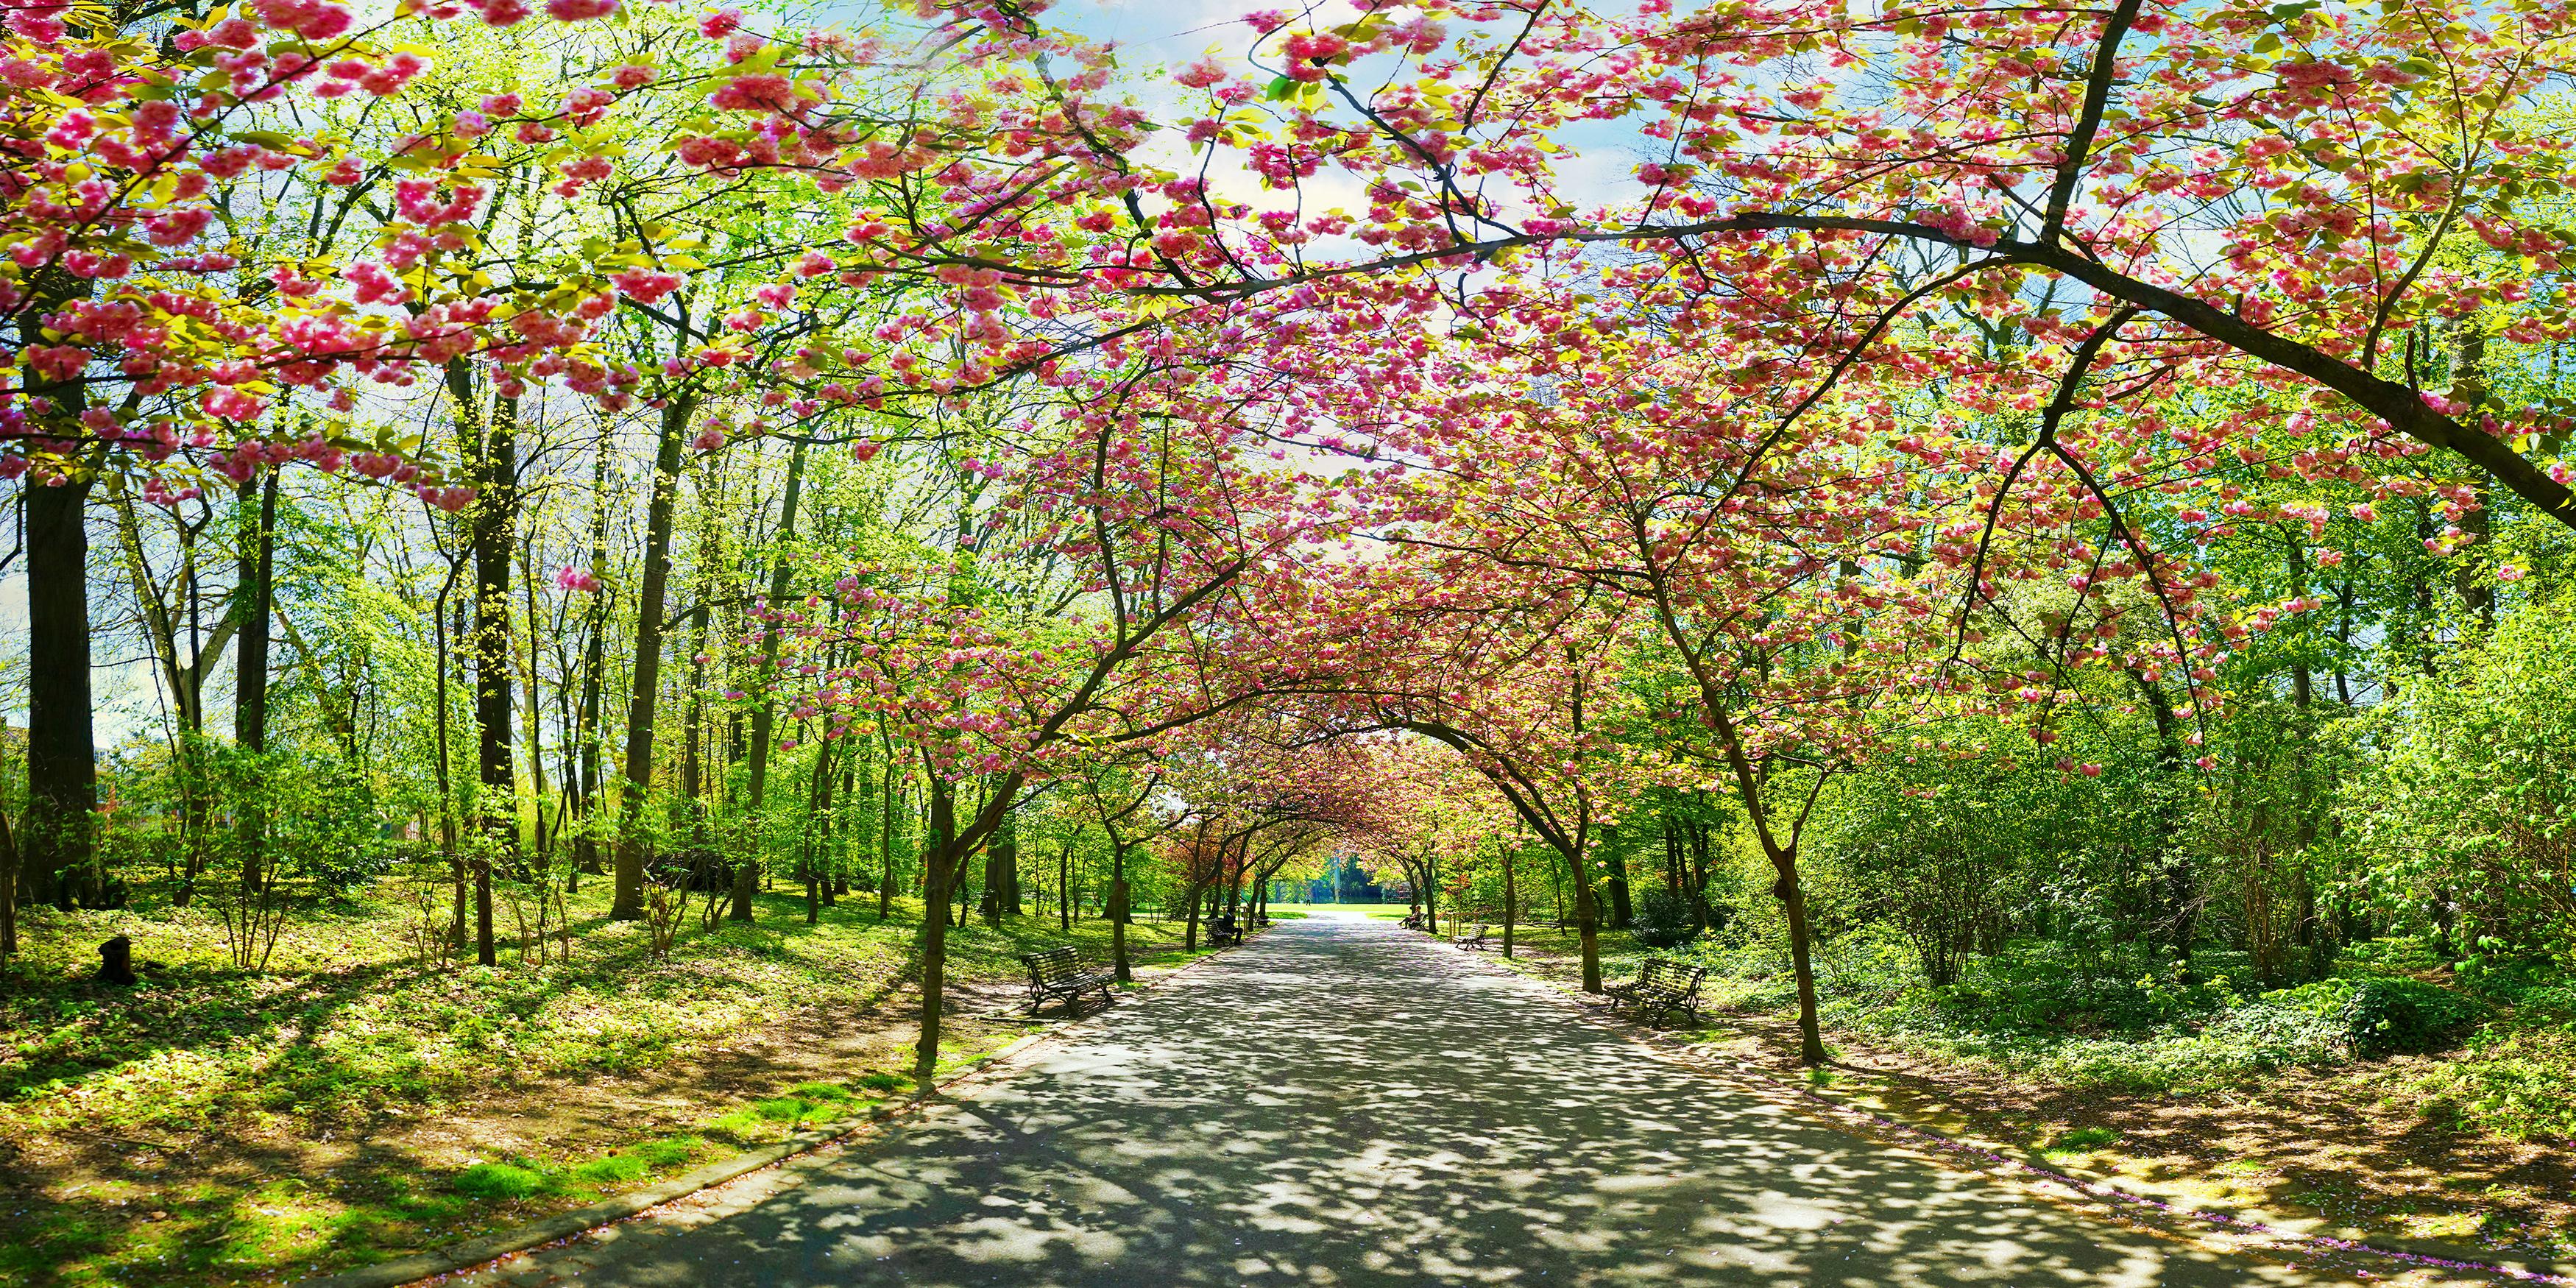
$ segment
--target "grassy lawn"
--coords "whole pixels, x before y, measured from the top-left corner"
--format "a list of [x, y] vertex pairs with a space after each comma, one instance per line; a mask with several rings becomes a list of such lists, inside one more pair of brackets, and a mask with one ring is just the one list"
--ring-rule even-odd
[[1359, 915], [1400, 921], [1408, 912], [1407, 906], [1402, 904], [1271, 903], [1267, 908], [1273, 917], [1336, 916]]
[[[30, 915], [23, 954], [0, 982], [0, 1173], [11, 1191], [0, 1215], [0, 1281], [34, 1284], [251, 1282], [344, 1267], [487, 1231], [781, 1138], [800, 1124], [854, 1117], [875, 1100], [909, 1091], [912, 996], [906, 958], [920, 926], [917, 900], [879, 924], [872, 900], [848, 899], [806, 926], [801, 894], [764, 896], [754, 926], [687, 927], [667, 960], [653, 961], [641, 925], [608, 921], [603, 881], [573, 898], [571, 959], [526, 964], [506, 937], [499, 968], [416, 964], [402, 947], [405, 911], [392, 884], [353, 900], [297, 911], [265, 975], [231, 969], [212, 916], [179, 910]], [[1019, 952], [1069, 941], [1105, 960], [1109, 925], [1032, 917], [951, 932], [949, 1066], [970, 1062], [1022, 1032]], [[96, 943], [116, 933], [132, 936], [137, 960], [160, 963], [131, 991], [95, 983]], [[1136, 926], [1139, 961], [1171, 966], [1179, 927]]]

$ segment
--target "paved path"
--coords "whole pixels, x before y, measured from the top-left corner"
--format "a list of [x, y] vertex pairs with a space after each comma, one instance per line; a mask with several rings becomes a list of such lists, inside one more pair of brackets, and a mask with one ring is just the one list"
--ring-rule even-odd
[[644, 1222], [477, 1277], [485, 1282], [644, 1285], [1014, 1285], [1312, 1285], [2221, 1285], [2308, 1282], [2296, 1272], [2086, 1216], [2017, 1189], [1837, 1131], [1759, 1087], [1658, 1062], [1535, 983], [1380, 921], [1293, 920], [1025, 1053], [1011, 1072], [877, 1140], [812, 1160], [747, 1209], [677, 1223]]

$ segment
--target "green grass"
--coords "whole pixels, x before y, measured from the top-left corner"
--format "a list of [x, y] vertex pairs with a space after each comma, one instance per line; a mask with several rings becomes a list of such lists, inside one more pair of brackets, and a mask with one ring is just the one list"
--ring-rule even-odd
[[2120, 1133], [2112, 1129], [2100, 1127], [2080, 1127], [2056, 1133], [2043, 1148], [2052, 1153], [2078, 1153], [2116, 1144], [2120, 1139]]
[[[1961, 984], [1938, 989], [1923, 982], [1903, 944], [1862, 931], [1821, 946], [1815, 959], [1823, 1024], [1884, 1050], [1975, 1065], [2057, 1088], [2142, 1096], [2191, 1095], [2255, 1085], [2283, 1068], [2333, 1071], [2414, 1105], [2436, 1126], [2486, 1132], [2513, 1141], [2554, 1142], [2576, 1138], [2576, 972], [2549, 962], [2464, 961], [2447, 988], [2425, 982], [2453, 965], [2420, 941], [2396, 939], [2358, 945], [2337, 964], [2334, 978], [2292, 989], [2261, 991], [2229, 980], [2230, 955], [2204, 952], [2200, 977], [2187, 984], [2101, 964], [2089, 970], [2041, 945], [1977, 961]], [[1784, 950], [1770, 943], [1711, 938], [1677, 951], [1709, 968], [1702, 992], [1722, 1031], [1727, 1013], [1792, 1015], [1796, 996]], [[2363, 984], [2439, 1003], [2440, 1017], [2421, 1038], [2431, 1058], [2379, 1061], [2366, 1042], [2356, 1058], [2351, 999]], [[1604, 929], [1598, 940], [1604, 979], [1629, 977], [1648, 953], [1627, 932]], [[1553, 928], [1523, 927], [1518, 942], [1561, 957], [1545, 969], [1556, 977], [1571, 975], [1577, 935]]]
[[[645, 961], [640, 926], [605, 919], [606, 893], [595, 887], [576, 897], [573, 961], [522, 967], [505, 948], [502, 967], [421, 968], [399, 958], [391, 907], [367, 902], [299, 913], [268, 975], [245, 975], [223, 965], [217, 928], [201, 914], [34, 913], [0, 1016], [0, 1134], [204, 1125], [246, 1110], [319, 1117], [359, 1113], [387, 1103], [434, 1104], [443, 1093], [497, 1076], [632, 1070], [797, 1004], [869, 1002], [897, 982], [917, 933], [918, 902], [879, 926], [871, 904], [849, 901], [809, 928], [796, 898], [766, 898], [761, 924], [686, 932], [670, 962]], [[1033, 917], [999, 933], [976, 922], [949, 935], [949, 972], [963, 980], [1016, 978], [1020, 952], [1069, 940], [1105, 958], [1107, 923], [1080, 922], [1070, 936]], [[88, 983], [96, 942], [118, 932], [134, 936], [137, 957], [168, 963], [133, 995], [101, 994]]]
[[[198, 1169], [196, 1159], [226, 1159], [232, 1139], [352, 1133], [387, 1114], [426, 1114], [493, 1084], [648, 1069], [808, 1005], [863, 1006], [899, 985], [918, 934], [919, 902], [898, 900], [894, 917], [879, 925], [872, 900], [846, 900], [807, 927], [800, 893], [762, 897], [757, 925], [685, 930], [668, 961], [650, 961], [640, 925], [608, 921], [604, 880], [574, 897], [571, 962], [525, 963], [505, 936], [498, 968], [416, 965], [404, 954], [395, 891], [297, 911], [266, 975], [230, 970], [212, 917], [162, 906], [96, 914], [27, 909], [22, 953], [0, 987], [0, 1140], [174, 1141], [197, 1150], [138, 1173], [110, 1160], [105, 1175], [135, 1178], [31, 1195], [0, 1214], [0, 1282], [39, 1285], [232, 1282], [299, 1276], [452, 1240], [544, 1210], [620, 1191], [815, 1124], [862, 1117], [873, 1103], [912, 1089], [907, 1073], [855, 1069], [847, 1081], [805, 1081], [743, 1103], [710, 1105], [688, 1131], [617, 1142], [585, 1158], [497, 1157], [454, 1169], [376, 1158], [292, 1184], [245, 1166]], [[1027, 917], [998, 932], [975, 921], [950, 933], [949, 975], [960, 982], [1017, 980], [1022, 952], [1067, 941], [1105, 961], [1109, 926], [1094, 919], [1062, 933], [1051, 918]], [[130, 994], [91, 984], [97, 942], [120, 932], [134, 938], [136, 958], [164, 964]], [[1178, 927], [1151, 925], [1130, 936], [1142, 962]], [[985, 1044], [947, 1050], [943, 1069], [980, 1059]]]

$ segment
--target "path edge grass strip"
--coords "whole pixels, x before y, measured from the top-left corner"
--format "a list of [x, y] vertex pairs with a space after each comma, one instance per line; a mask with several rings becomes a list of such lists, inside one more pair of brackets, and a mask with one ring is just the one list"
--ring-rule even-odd
[[[626, 1220], [673, 1201], [818, 1150], [922, 1106], [926, 1097], [881, 1103], [860, 1116], [794, 1132], [784, 1141], [711, 1163], [671, 1179], [483, 1237], [457, 1242], [389, 1261], [295, 1281], [293, 1288], [391, 1288], [482, 1267], [545, 1245], [566, 1241], [592, 1230]], [[1086, 1016], [1017, 1039], [966, 1063], [933, 1086], [943, 1092], [983, 1075], [1001, 1061], [1091, 1018]], [[1133, 986], [1131, 994], [1155, 988], [1220, 953], [1209, 952]]]
[[2489, 1273], [2528, 1283], [2576, 1285], [2576, 1263], [2516, 1256], [2439, 1240], [2397, 1238], [2336, 1224], [2319, 1216], [2320, 1230], [2303, 1231], [2282, 1226], [2274, 1215], [2187, 1196], [2171, 1202], [2134, 1189], [2134, 1178], [2068, 1164], [2007, 1145], [1962, 1136], [1932, 1125], [1852, 1102], [1774, 1076], [1746, 1062], [1719, 1055], [1652, 1030], [1612, 1024], [1567, 985], [1495, 957], [1475, 958], [1546, 987], [1558, 1000], [1663, 1059], [1682, 1064], [1726, 1064], [1735, 1072], [1814, 1101], [1832, 1110], [1923, 1137], [1948, 1150], [1982, 1156], [2095, 1198], [2157, 1209], [2223, 1227], [2341, 1251], [2365, 1253], [2405, 1263]]

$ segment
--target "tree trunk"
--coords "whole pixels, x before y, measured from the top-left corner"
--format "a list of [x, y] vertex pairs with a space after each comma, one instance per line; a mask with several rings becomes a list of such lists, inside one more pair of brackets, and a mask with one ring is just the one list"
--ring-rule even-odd
[[670, 568], [670, 551], [682, 446], [696, 406], [695, 392], [672, 395], [664, 409], [648, 507], [644, 557], [638, 595], [635, 657], [627, 727], [620, 829], [615, 859], [615, 889], [610, 916], [621, 921], [641, 918], [645, 844], [641, 814], [653, 783], [654, 728], [658, 702], [664, 614]]
[[1127, 949], [1127, 932], [1131, 903], [1130, 891], [1124, 870], [1125, 845], [1113, 834], [1111, 840], [1113, 855], [1111, 882], [1104, 911], [1111, 922], [1113, 969], [1116, 980], [1121, 986], [1134, 982]]
[[1436, 900], [1436, 871], [1433, 860], [1426, 857], [1420, 865], [1419, 876], [1425, 929], [1436, 936], [1440, 933]]
[[[270, 664], [270, 626], [273, 613], [273, 582], [278, 482], [276, 471], [267, 471], [256, 485], [246, 479], [239, 487], [240, 506], [250, 525], [237, 562], [234, 733], [237, 746], [256, 755], [265, 751]], [[256, 805], [243, 810], [237, 824], [246, 880], [251, 880], [264, 848], [264, 816]], [[259, 493], [255, 508], [251, 499], [254, 489]]]
[[1786, 913], [1791, 943], [1794, 971], [1800, 1003], [1801, 1062], [1810, 1066], [1822, 1065], [1828, 1058], [1821, 1039], [1806, 906], [1793, 852], [1774, 862], [1778, 876], [1773, 889]]
[[100, 902], [104, 893], [93, 863], [91, 828], [97, 801], [87, 586], [86, 506], [92, 479], [83, 477], [23, 488], [29, 671], [28, 802], [20, 843], [24, 862], [56, 891], [57, 903], [67, 910], [77, 902]]
[[895, 781], [896, 766], [890, 741], [886, 745], [887, 758], [882, 779], [882, 808], [880, 818], [881, 875], [879, 888], [878, 915], [881, 923], [889, 917], [891, 895], [897, 879], [893, 851], [894, 822], [897, 804]]
[[[772, 747], [775, 710], [764, 689], [763, 699], [752, 714], [747, 788], [753, 840], [750, 854], [735, 871], [731, 919], [747, 922], [753, 920], [752, 901], [756, 885], [768, 762]], [[784, 486], [781, 521], [777, 537], [782, 546], [793, 538], [808, 445], [800, 441], [793, 447]], [[771, 682], [779, 647], [781, 627], [778, 617], [770, 616], [762, 622], [762, 646], [756, 677], [764, 687]], [[791, 566], [783, 547], [774, 560], [765, 608], [774, 615], [788, 590]], [[881, 895], [880, 920], [885, 915]]]
[[1069, 833], [1060, 851], [1057, 896], [1060, 930], [1069, 933], [1072, 920], [1073, 895], [1071, 877], [1072, 871], [1071, 860], [1076, 837]]
[[1628, 878], [1624, 859], [1613, 846], [1604, 846], [1610, 851], [1608, 889], [1611, 907], [1610, 929], [1629, 929], [1633, 923], [1633, 909]]
[[1710, 861], [1710, 830], [1706, 824], [1695, 822], [1688, 824], [1687, 894], [1692, 906], [1695, 931], [1707, 931], [1716, 919], [1706, 896]]
[[[603, 789], [601, 719], [605, 698], [606, 670], [606, 639], [609, 620], [610, 595], [605, 588], [594, 592], [589, 612], [579, 717], [579, 806], [577, 812], [582, 824], [576, 843], [575, 875], [602, 871], [596, 814]], [[609, 442], [604, 434], [596, 448], [593, 475], [593, 509], [590, 533], [590, 567], [594, 574], [604, 566], [607, 554], [607, 490]]]
[[1516, 897], [1516, 851], [1506, 848], [1503, 853], [1504, 890], [1502, 955], [1506, 958], [1512, 958], [1514, 950], [1514, 926], [1517, 912]]
[[683, 724], [683, 748], [678, 806], [680, 830], [693, 848], [707, 845], [703, 768], [711, 750], [705, 745], [704, 708], [707, 648], [711, 615], [709, 607], [702, 602], [693, 612], [694, 628], [687, 700]]
[[441, 809], [440, 828], [442, 847], [449, 861], [452, 892], [452, 915], [448, 938], [451, 951], [463, 951], [468, 903], [465, 861], [459, 843], [452, 777], [450, 675], [452, 659], [448, 606], [462, 564], [461, 557], [450, 565], [449, 573], [433, 606], [433, 643], [436, 774]]
[[818, 741], [805, 823], [800, 829], [801, 868], [806, 891], [807, 924], [817, 924], [822, 900], [821, 846], [824, 809], [828, 808], [831, 786], [831, 755], [833, 740], [827, 737]]
[[[17, 911], [20, 858], [13, 831], [5, 808], [0, 808], [0, 965], [6, 965], [6, 959], [18, 952]], [[0, 745], [5, 745], [6, 721], [0, 721]]]
[[1582, 975], [1582, 989], [1588, 993], [1600, 993], [1603, 989], [1598, 950], [1599, 916], [1598, 899], [1593, 889], [1593, 884], [1580, 859], [1569, 856], [1569, 865], [1572, 869]]
[[[475, 714], [478, 736], [478, 830], [482, 842], [474, 861], [477, 963], [496, 966], [491, 903], [491, 871], [494, 857], [517, 854], [519, 825], [513, 759], [512, 711], [514, 674], [509, 604], [510, 576], [515, 551], [516, 487], [515, 439], [517, 400], [495, 395], [490, 420], [476, 452], [477, 493], [471, 518], [471, 541], [475, 566], [475, 607], [471, 646], [475, 661]], [[468, 434], [473, 430], [473, 390], [467, 369], [459, 362], [450, 364], [448, 382]]]
[[[915, 1056], [916, 1094], [926, 1096], [933, 1090], [942, 1018], [946, 924], [944, 915], [924, 917], [921, 936], [921, 1012]], [[954, 809], [954, 785], [932, 774], [929, 779], [932, 842], [924, 846], [926, 907], [944, 910], [957, 830]]]
[[1023, 915], [1023, 906], [1019, 896], [1016, 828], [1007, 816], [988, 847], [984, 890], [980, 910], [987, 924], [997, 929], [1001, 927], [1003, 917]]

